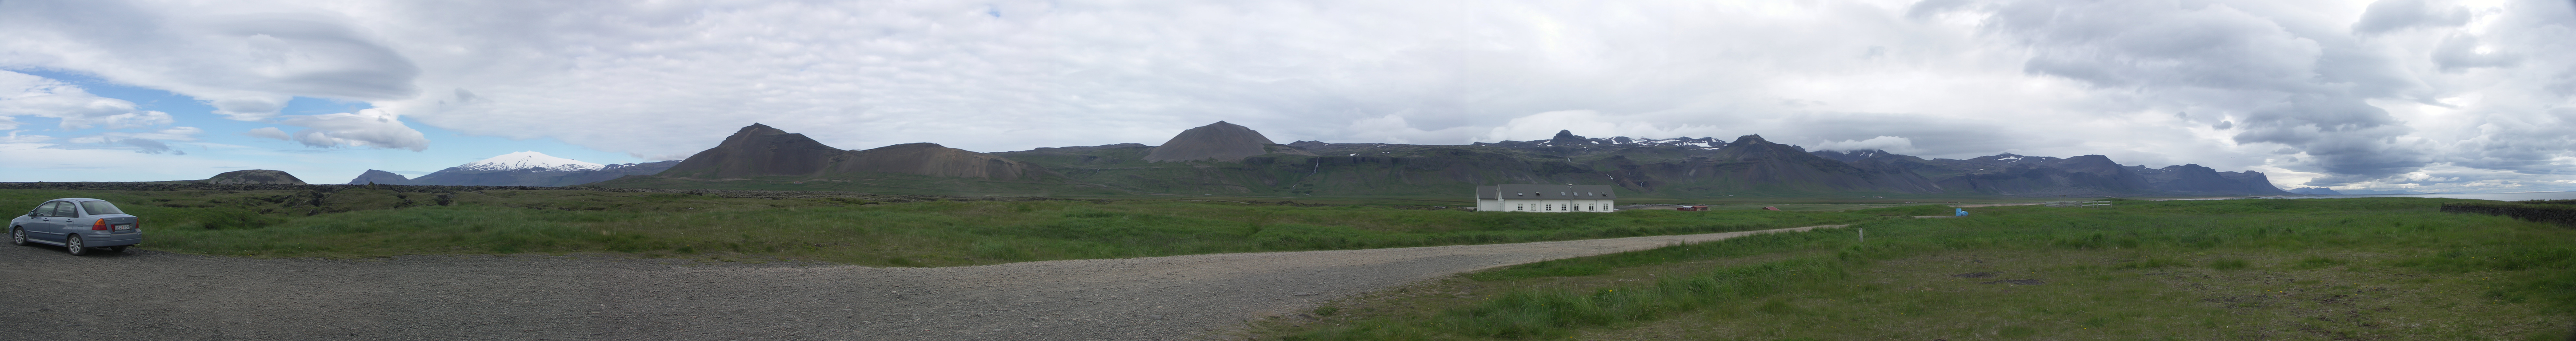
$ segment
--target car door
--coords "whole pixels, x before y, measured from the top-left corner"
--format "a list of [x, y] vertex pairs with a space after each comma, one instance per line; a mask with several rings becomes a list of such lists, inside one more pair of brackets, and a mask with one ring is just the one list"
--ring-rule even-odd
[[60, 230], [63, 221], [68, 218], [58, 217], [56, 212], [71, 205], [66, 202], [54, 201], [41, 205], [31, 215], [31, 221], [21, 226], [22, 230], [26, 232], [28, 239], [60, 243], [63, 239]]
[[76, 202], [64, 202], [55, 209], [57, 235], [54, 241], [65, 241], [67, 237], [88, 231], [90, 225], [88, 221], [80, 220], [83, 216]]

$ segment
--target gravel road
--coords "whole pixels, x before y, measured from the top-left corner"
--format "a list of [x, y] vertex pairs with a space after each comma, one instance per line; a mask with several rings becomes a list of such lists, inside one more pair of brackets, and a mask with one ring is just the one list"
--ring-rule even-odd
[[1050, 261], [950, 268], [875, 268], [843, 265], [710, 263], [611, 256], [407, 256], [365, 260], [224, 258], [138, 250], [73, 258], [57, 247], [0, 245], [0, 340], [1133, 340], [1201, 339], [1265, 314], [1294, 314], [1325, 300], [1488, 267], [1722, 239], [1756, 233], [1838, 227], [1834, 225], [1761, 231], [1511, 244]]

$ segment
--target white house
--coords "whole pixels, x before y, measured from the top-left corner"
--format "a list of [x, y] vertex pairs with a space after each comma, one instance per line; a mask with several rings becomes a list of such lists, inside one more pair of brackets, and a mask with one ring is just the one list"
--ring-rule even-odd
[[1542, 212], [1612, 212], [1617, 198], [1612, 185], [1549, 185], [1513, 184], [1511, 185], [1477, 186], [1477, 211]]

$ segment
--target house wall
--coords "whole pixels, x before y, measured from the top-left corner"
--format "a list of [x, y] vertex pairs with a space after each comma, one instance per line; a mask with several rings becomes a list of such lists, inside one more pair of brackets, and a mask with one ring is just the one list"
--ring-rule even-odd
[[1539, 212], [1614, 212], [1615, 201], [1612, 199], [1479, 199], [1478, 211]]

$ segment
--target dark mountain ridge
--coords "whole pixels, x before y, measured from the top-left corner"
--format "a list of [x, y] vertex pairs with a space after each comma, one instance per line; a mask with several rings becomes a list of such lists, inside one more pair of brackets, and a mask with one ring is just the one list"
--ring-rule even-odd
[[410, 178], [386, 171], [370, 169], [345, 184], [426, 185], [457, 186], [530, 186], [553, 187], [580, 185], [609, 180], [630, 175], [647, 175], [659, 173], [679, 163], [679, 161], [660, 161], [658, 162], [615, 164], [603, 165], [600, 169], [571, 171], [540, 169], [468, 169], [464, 167], [452, 167], [417, 178]]
[[843, 150], [825, 145], [803, 135], [756, 123], [740, 129], [717, 146], [695, 154], [662, 172], [657, 176], [709, 179], [743, 178], [768, 176], [809, 177], [873, 173], [909, 174], [934, 177], [997, 180], [1025, 180], [1040, 177], [1046, 173], [1037, 166], [987, 154], [945, 147], [934, 143], [901, 144], [866, 150]]
[[[1068, 193], [1411, 196], [1457, 195], [1476, 185], [1545, 183], [1615, 185], [1636, 195], [1678, 197], [1733, 196], [1833, 196], [1874, 193], [1900, 195], [2073, 196], [2284, 194], [2258, 172], [2218, 172], [2194, 164], [2154, 169], [2119, 165], [2101, 154], [2062, 158], [2003, 154], [1961, 160], [1920, 158], [1881, 151], [1811, 151], [1749, 135], [1729, 141], [1712, 138], [1587, 138], [1565, 130], [1546, 140], [1439, 145], [1299, 141], [1279, 145], [1247, 127], [1220, 122], [1180, 132], [1161, 146], [1128, 143], [978, 154], [922, 142], [860, 151], [838, 150], [797, 134], [758, 124], [747, 126], [717, 145], [653, 177], [632, 177], [602, 183], [608, 186], [786, 186], [819, 186], [810, 180], [858, 181], [878, 190], [945, 190], [957, 185], [993, 191]], [[885, 175], [906, 175], [910, 185], [889, 184]], [[723, 185], [734, 180], [768, 181]]]

